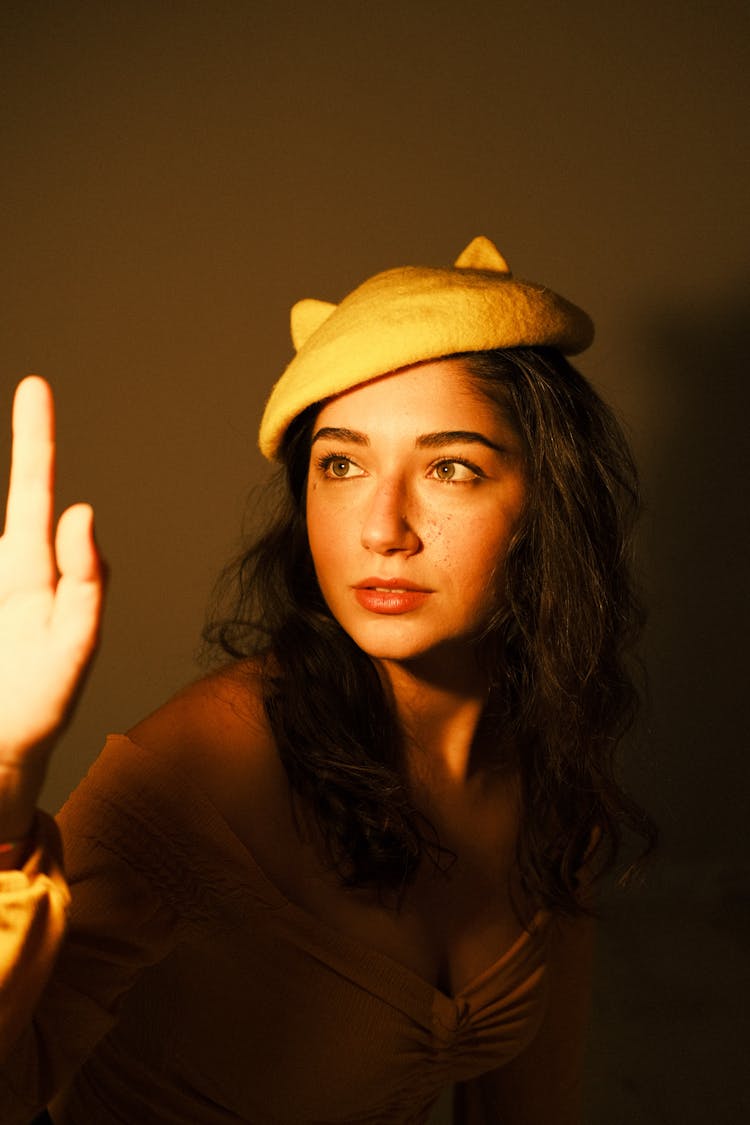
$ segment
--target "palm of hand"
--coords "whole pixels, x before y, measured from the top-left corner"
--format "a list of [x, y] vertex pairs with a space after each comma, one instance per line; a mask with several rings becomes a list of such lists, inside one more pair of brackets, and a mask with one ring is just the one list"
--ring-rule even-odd
[[0, 765], [22, 766], [26, 758], [38, 756], [64, 725], [96, 644], [102, 602], [102, 570], [92, 536], [92, 510], [86, 505], [75, 505], [62, 515], [53, 542], [52, 529], [54, 457], [54, 429], [52, 395], [46, 382], [31, 376], [19, 386], [14, 407], [14, 443], [5, 530], [0, 542]]

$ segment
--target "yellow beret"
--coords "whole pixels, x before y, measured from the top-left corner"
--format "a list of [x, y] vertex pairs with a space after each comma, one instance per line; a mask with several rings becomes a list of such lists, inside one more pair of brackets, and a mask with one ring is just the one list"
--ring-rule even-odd
[[288, 425], [305, 408], [375, 378], [416, 363], [457, 353], [523, 346], [553, 346], [565, 354], [576, 354], [590, 345], [594, 329], [588, 314], [542, 285], [514, 278], [498, 249], [481, 235], [472, 241], [449, 268], [401, 267], [376, 274], [352, 291], [339, 305], [307, 298], [294, 305], [291, 315], [292, 337], [296, 353], [270, 394], [260, 426], [259, 444], [262, 454], [272, 461], [277, 456]]

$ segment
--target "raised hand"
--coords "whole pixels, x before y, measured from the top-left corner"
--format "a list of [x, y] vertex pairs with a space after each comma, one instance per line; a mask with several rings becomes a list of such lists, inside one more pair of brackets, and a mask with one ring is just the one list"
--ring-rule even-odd
[[[31, 375], [20, 383], [14, 400], [11, 472], [4, 533], [0, 539], [0, 840], [3, 832], [2, 819], [16, 820], [8, 809], [7, 794], [13, 774], [33, 775], [39, 785], [52, 743], [68, 718], [96, 644], [102, 604], [103, 570], [92, 534], [93, 512], [87, 504], [76, 504], [63, 513], [53, 536], [54, 438], [54, 414], [52, 394], [45, 380]], [[7, 799], [1, 800], [4, 785]]]

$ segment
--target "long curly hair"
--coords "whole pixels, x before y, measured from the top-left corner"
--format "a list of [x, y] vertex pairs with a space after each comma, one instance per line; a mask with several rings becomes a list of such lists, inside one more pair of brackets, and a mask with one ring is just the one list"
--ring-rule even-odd
[[[632, 534], [639, 506], [637, 472], [620, 425], [587, 381], [553, 348], [519, 348], [458, 355], [478, 388], [502, 409], [523, 440], [528, 496], [504, 563], [505, 598], [477, 642], [478, 656], [492, 686], [482, 732], [496, 743], [499, 766], [511, 745], [520, 780], [521, 812], [516, 855], [525, 900], [571, 914], [585, 909], [578, 884], [583, 865], [593, 878], [614, 866], [625, 832], [642, 836], [645, 855], [656, 842], [656, 827], [618, 780], [617, 750], [635, 718], [639, 703], [632, 653], [644, 619], [631, 576]], [[305, 501], [312, 430], [320, 403], [298, 415], [287, 434], [267, 526], [222, 576], [233, 600], [231, 613], [215, 616], [203, 636], [233, 659], [262, 655], [264, 706], [294, 795], [317, 820], [329, 859], [345, 884], [400, 893], [426, 857], [442, 867], [449, 854], [413, 801], [405, 771], [403, 740], [375, 665], [335, 621], [319, 590], [307, 539]]]

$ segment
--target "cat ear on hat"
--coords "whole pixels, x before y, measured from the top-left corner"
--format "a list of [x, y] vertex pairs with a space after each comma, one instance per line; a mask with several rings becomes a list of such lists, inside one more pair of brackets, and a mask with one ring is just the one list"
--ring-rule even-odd
[[295, 350], [298, 351], [303, 345], [332, 313], [337, 308], [336, 304], [312, 298], [305, 298], [295, 303], [291, 310], [290, 318], [292, 339]]
[[492, 241], [484, 236], [476, 236], [467, 246], [456, 259], [454, 264], [455, 268], [459, 268], [494, 271], [512, 276], [509, 266]]

